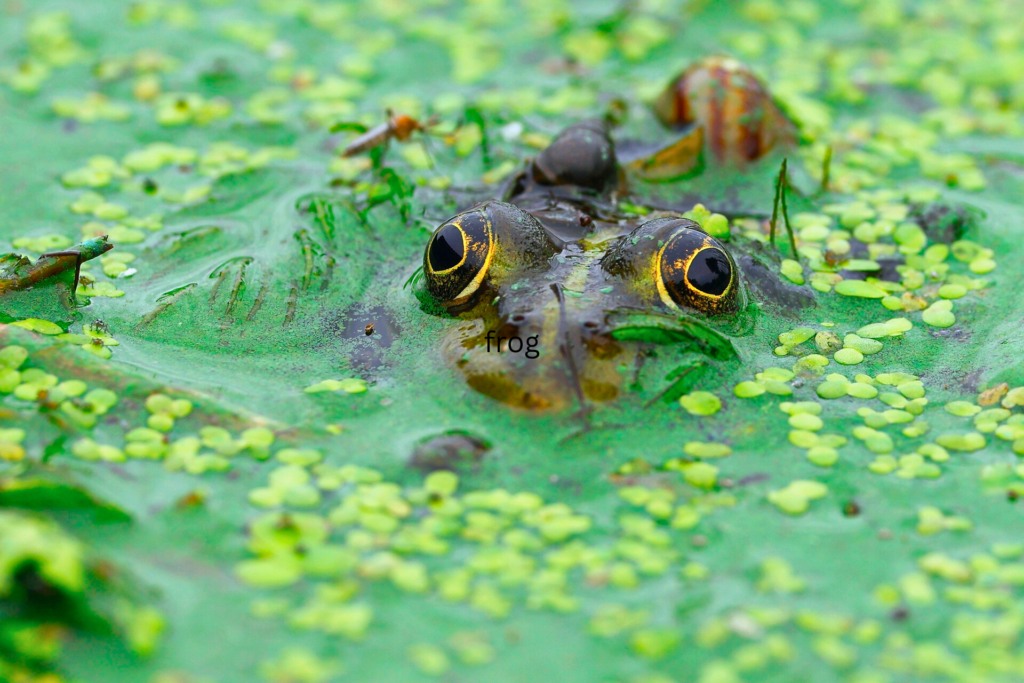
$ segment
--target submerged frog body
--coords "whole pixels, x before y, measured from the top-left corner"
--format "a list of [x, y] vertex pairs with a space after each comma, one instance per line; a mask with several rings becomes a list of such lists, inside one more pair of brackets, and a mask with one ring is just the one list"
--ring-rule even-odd
[[747, 303], [745, 279], [726, 246], [703, 231], [697, 222], [674, 215], [653, 215], [640, 219], [621, 214], [614, 206], [622, 184], [613, 144], [602, 123], [588, 122], [567, 129], [510, 183], [505, 202], [497, 199], [482, 202], [444, 222], [431, 237], [423, 258], [428, 292], [462, 321], [445, 342], [446, 357], [464, 373], [471, 387], [504, 403], [530, 409], [560, 409], [575, 403], [582, 407], [616, 398], [622, 390], [624, 372], [632, 372], [641, 344], [630, 333], [629, 317], [643, 315], [645, 326], [711, 355], [728, 354], [729, 341], [714, 329], [732, 326]]

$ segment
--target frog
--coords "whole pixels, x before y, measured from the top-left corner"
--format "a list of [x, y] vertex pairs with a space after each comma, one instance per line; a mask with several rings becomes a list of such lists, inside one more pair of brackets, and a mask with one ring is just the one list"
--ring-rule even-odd
[[696, 221], [671, 211], [655, 211], [642, 215], [628, 211], [629, 184], [606, 121], [593, 118], [565, 128], [547, 147], [515, 173], [496, 196], [468, 207], [442, 222], [428, 239], [422, 258], [426, 291], [455, 322], [441, 344], [447, 364], [461, 372], [471, 388], [500, 402], [526, 411], [558, 411], [574, 406], [584, 414], [621, 397], [628, 390], [624, 377], [641, 364], [651, 344], [673, 344], [713, 362], [727, 362], [738, 357], [734, 340], [750, 333], [752, 322], [764, 304], [791, 312], [813, 304], [813, 295], [805, 288], [784, 284], [778, 275], [778, 253], [760, 242], [714, 237]]

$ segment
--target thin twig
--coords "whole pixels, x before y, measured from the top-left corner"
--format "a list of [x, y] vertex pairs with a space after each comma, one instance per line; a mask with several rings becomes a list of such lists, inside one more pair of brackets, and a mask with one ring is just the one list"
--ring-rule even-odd
[[786, 192], [788, 188], [788, 177], [786, 174], [787, 161], [784, 159], [782, 164], [783, 176], [782, 182], [783, 186], [781, 194], [781, 200], [783, 219], [789, 237], [794, 260], [799, 261], [799, 257], [794, 234], [788, 215]]
[[784, 159], [780, 173], [776, 180], [775, 187], [775, 193], [773, 203], [773, 208], [770, 223], [770, 244], [775, 247], [775, 237], [776, 227], [782, 182], [784, 175], [786, 162]]
[[833, 152], [833, 148], [830, 144], [826, 149], [823, 161], [822, 181], [821, 182], [820, 192], [823, 193], [827, 191], [830, 178], [830, 170]]

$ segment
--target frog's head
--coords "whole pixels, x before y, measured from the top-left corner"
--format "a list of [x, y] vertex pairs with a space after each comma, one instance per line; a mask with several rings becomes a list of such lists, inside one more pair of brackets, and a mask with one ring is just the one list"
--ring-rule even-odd
[[[714, 356], [729, 342], [713, 330], [715, 321], [735, 315], [746, 299], [740, 274], [728, 250], [691, 220], [675, 217], [658, 218], [641, 224], [590, 218], [574, 237], [563, 228], [556, 233], [530, 213], [510, 203], [490, 199], [448, 219], [435, 231], [425, 250], [423, 267], [428, 291], [463, 322], [445, 342], [448, 358], [463, 371], [471, 387], [508, 404], [535, 409], [557, 409], [571, 404], [612, 400], [620, 393], [624, 371], [631, 374], [639, 345], [654, 332], [666, 340], [687, 343]], [[638, 315], [644, 319], [640, 326], [623, 322]]]

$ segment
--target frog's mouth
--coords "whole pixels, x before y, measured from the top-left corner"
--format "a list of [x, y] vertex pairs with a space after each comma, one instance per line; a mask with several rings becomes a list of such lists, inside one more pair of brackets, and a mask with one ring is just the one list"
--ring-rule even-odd
[[[555, 411], [577, 406], [582, 409], [617, 399], [622, 394], [623, 378], [639, 372], [643, 348], [654, 345], [673, 346], [683, 353], [692, 353], [712, 361], [725, 362], [737, 358], [737, 352], [730, 337], [707, 322], [687, 315], [625, 308], [587, 315], [567, 305], [565, 292], [560, 284], [551, 283], [551, 304], [543, 309], [475, 317], [458, 326], [446, 342], [446, 356], [464, 375], [469, 386], [479, 392], [508, 405], [535, 411]], [[531, 359], [525, 350], [535, 351]]]

